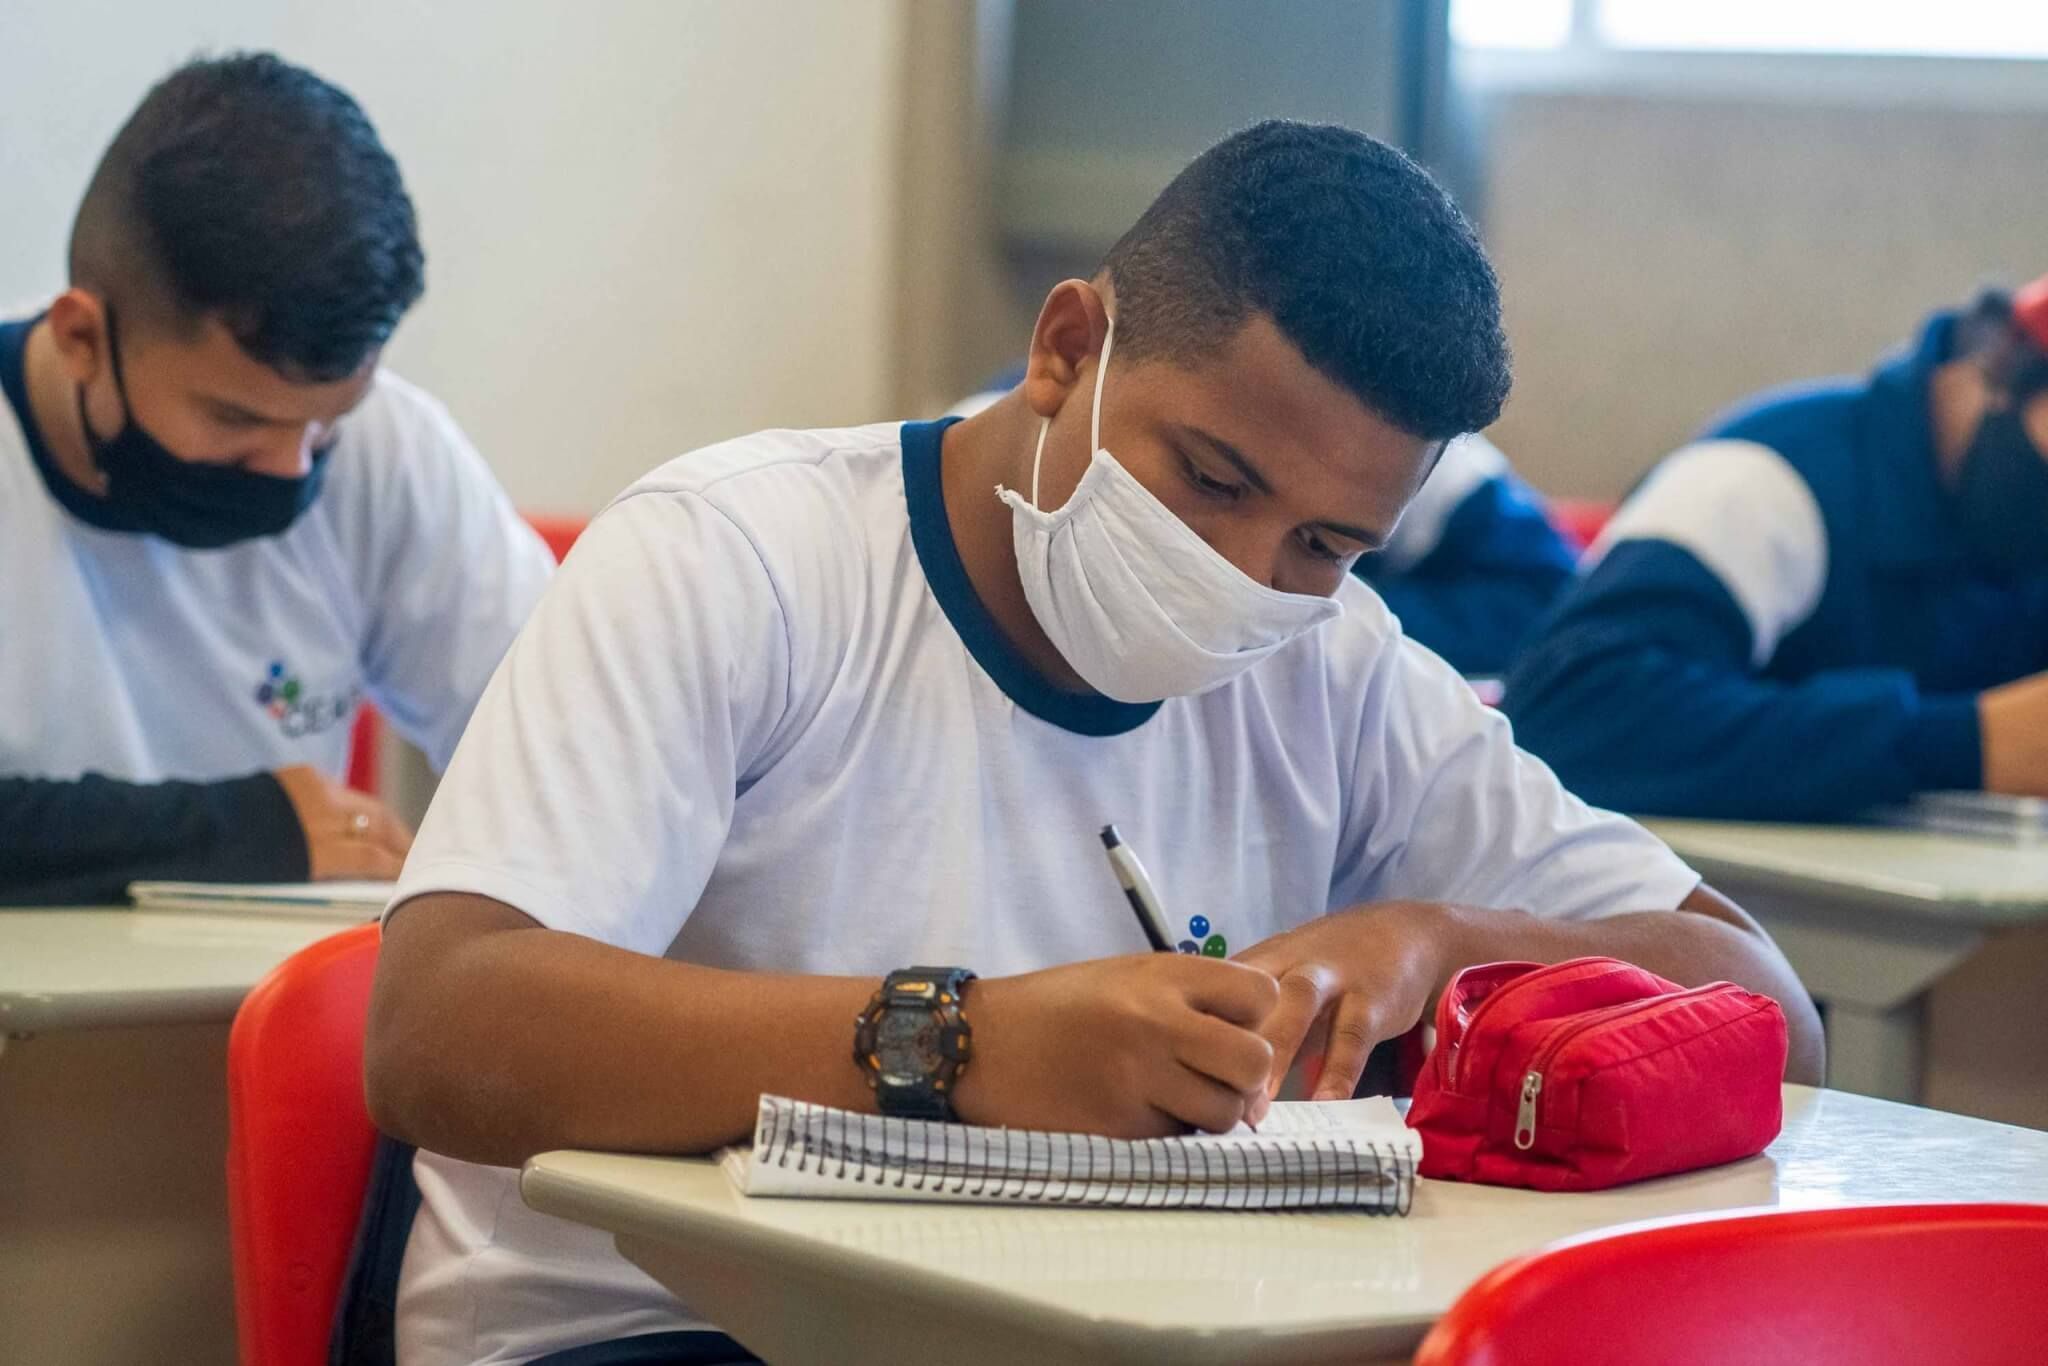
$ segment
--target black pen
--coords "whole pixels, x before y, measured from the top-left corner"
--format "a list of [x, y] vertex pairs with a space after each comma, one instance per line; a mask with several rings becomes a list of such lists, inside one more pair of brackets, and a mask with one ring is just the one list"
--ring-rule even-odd
[[1113, 871], [1152, 949], [1158, 952], [1174, 952], [1165, 914], [1138, 857], [1121, 839], [1114, 824], [1103, 826], [1100, 836]]
[[[1100, 837], [1115, 875], [1153, 950], [1157, 952], [1175, 952], [1167, 930], [1168, 921], [1140, 860], [1122, 840], [1113, 823], [1102, 828]], [[1258, 1133], [1256, 1126], [1246, 1119], [1245, 1125], [1253, 1134]]]

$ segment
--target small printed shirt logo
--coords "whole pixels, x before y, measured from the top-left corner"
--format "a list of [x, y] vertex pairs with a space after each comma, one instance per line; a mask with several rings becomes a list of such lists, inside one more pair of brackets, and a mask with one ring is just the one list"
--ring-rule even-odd
[[1188, 936], [1175, 945], [1180, 953], [1222, 958], [1229, 956], [1226, 938], [1219, 932], [1213, 932], [1207, 916], [1195, 915], [1188, 922]]
[[283, 661], [273, 661], [254, 692], [255, 701], [277, 722], [280, 730], [286, 737], [295, 739], [324, 732], [353, 718], [361, 696], [360, 688], [352, 685], [343, 692], [317, 695], [308, 693], [297, 676], [289, 672]]

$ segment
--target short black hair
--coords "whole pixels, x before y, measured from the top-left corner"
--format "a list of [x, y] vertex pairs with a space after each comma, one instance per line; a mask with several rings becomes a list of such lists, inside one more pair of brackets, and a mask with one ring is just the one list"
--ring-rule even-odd
[[249, 355], [288, 376], [325, 381], [351, 375], [388, 336], [424, 289], [424, 261], [413, 207], [396, 165], [356, 100], [326, 80], [268, 53], [239, 53], [190, 61], [153, 86], [112, 141], [89, 184], [73, 227], [69, 265], [74, 284], [100, 289], [117, 307], [169, 313], [186, 324], [217, 314]]
[[1203, 153], [1177, 175], [1102, 262], [1116, 291], [1117, 353], [1137, 359], [1212, 355], [1257, 312], [1267, 314], [1312, 365], [1392, 424], [1426, 439], [1445, 439], [1489, 425], [1497, 416], [1511, 384], [1509, 351], [1501, 323], [1498, 282], [1470, 222], [1424, 170], [1396, 149], [1351, 129], [1274, 119], [1238, 132]]

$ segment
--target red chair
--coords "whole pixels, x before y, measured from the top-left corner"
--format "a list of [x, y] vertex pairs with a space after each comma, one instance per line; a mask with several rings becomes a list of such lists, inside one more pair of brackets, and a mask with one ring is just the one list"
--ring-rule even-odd
[[378, 792], [381, 778], [381, 761], [380, 754], [381, 732], [376, 712], [368, 704], [360, 705], [352, 726], [347, 784], [355, 790], [373, 795]]
[[[380, 759], [381, 725], [373, 708], [366, 704], [358, 710], [352, 733], [347, 783], [351, 788], [371, 794], [378, 792], [381, 775]], [[588, 518], [528, 513], [523, 516], [541, 538], [559, 563], [588, 524]]]
[[1414, 1366], [1597, 1366], [1654, 1362], [1661, 1366], [1700, 1366], [1737, 1361], [1834, 1364], [1942, 1362], [1946, 1366], [2016, 1366], [2048, 1358], [2048, 1205], [1956, 1204], [1759, 1212], [1668, 1221], [1615, 1234], [1569, 1239], [1508, 1262], [1469, 1288], [1423, 1342]]
[[1608, 501], [1588, 499], [1553, 498], [1546, 500], [1550, 519], [1559, 531], [1581, 551], [1591, 545], [1616, 510], [1616, 504]]
[[315, 942], [286, 960], [252, 990], [235, 1017], [228, 1049], [229, 1143], [226, 1173], [240, 1366], [312, 1366], [326, 1361], [328, 1340], [371, 1169], [376, 1137], [364, 1100], [363, 1043], [380, 927], [370, 923]]
[[527, 513], [524, 518], [540, 536], [559, 562], [565, 558], [576, 540], [588, 524], [588, 518]]

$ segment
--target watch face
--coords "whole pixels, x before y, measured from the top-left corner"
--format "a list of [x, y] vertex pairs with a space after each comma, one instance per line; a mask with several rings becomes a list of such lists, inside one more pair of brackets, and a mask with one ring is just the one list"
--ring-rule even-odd
[[877, 1025], [876, 1048], [883, 1072], [891, 1076], [916, 1080], [929, 1076], [938, 1070], [944, 1060], [940, 1050], [940, 1023], [930, 1011], [894, 1009], [886, 1012]]

